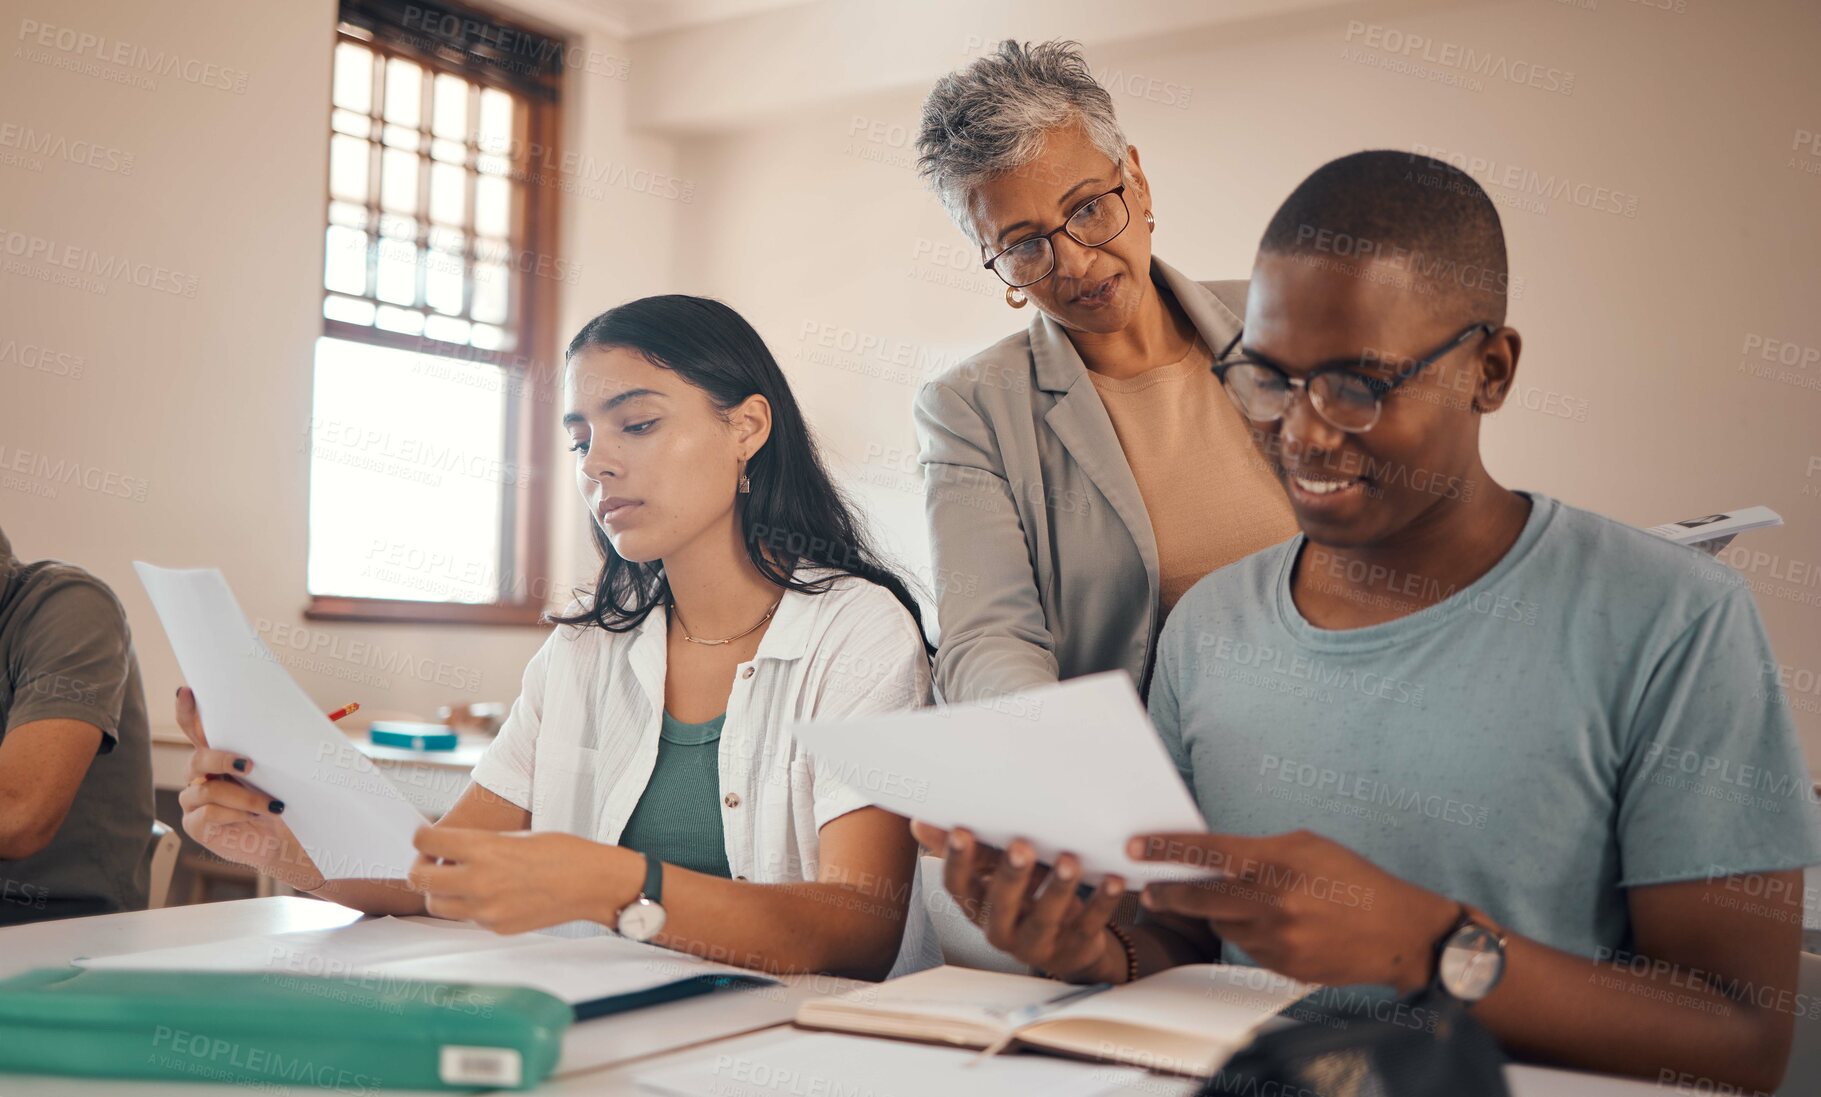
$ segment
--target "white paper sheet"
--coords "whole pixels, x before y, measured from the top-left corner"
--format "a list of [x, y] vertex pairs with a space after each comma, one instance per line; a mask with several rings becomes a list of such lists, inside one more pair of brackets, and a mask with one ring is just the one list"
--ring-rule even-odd
[[307, 696], [254, 632], [220, 572], [215, 569], [166, 569], [136, 561], [134, 565], [159, 615], [188, 685], [193, 689], [211, 747], [244, 755], [255, 761], [249, 781], [286, 804], [284, 819], [327, 878], [403, 879], [416, 856], [411, 837], [426, 820]]
[[614, 936], [574, 940], [536, 932], [502, 936], [468, 924], [421, 919], [378, 918], [335, 929], [249, 936], [200, 945], [83, 959], [77, 965], [91, 969], [232, 972], [369, 980], [376, 978], [522, 986], [543, 990], [573, 1004], [643, 991], [703, 975], [728, 974], [765, 978], [754, 972]]
[[1044, 1097], [1089, 1097], [1139, 1082], [1147, 1076], [1141, 1070], [1021, 1054], [1000, 1055], [971, 1065], [975, 1051], [834, 1034], [795, 1034], [755, 1048], [703, 1048], [690, 1062], [638, 1075], [637, 1084], [645, 1091], [677, 1097], [777, 1097], [781, 1094], [864, 1094], [870, 1097], [1003, 1097], [1008, 1094], [1040, 1094]]
[[374, 973], [401, 979], [529, 986], [549, 993], [573, 1004], [639, 992], [702, 976], [724, 974], [770, 980], [756, 972], [707, 961], [697, 957], [613, 936], [576, 940], [529, 935], [543, 939], [532, 942], [514, 942], [506, 952], [467, 952], [454, 955], [400, 960], [373, 965]]
[[533, 934], [504, 937], [468, 923], [426, 918], [378, 917], [328, 929], [240, 936], [200, 944], [81, 958], [76, 966], [98, 969], [267, 973], [282, 970], [299, 975], [335, 976], [364, 970], [377, 963], [506, 947], [521, 940], [534, 941], [542, 938]]
[[881, 808], [945, 827], [965, 825], [984, 842], [1002, 846], [1017, 836], [1030, 840], [1046, 864], [1065, 850], [1078, 855], [1088, 880], [1118, 872], [1129, 884], [1206, 875], [1206, 869], [1135, 862], [1124, 853], [1127, 839], [1144, 833], [1206, 832], [1205, 822], [1156, 733], [1126, 674], [1110, 671], [1001, 699], [991, 707], [962, 705], [795, 725], [792, 732], [817, 759], [817, 774], [839, 778]]

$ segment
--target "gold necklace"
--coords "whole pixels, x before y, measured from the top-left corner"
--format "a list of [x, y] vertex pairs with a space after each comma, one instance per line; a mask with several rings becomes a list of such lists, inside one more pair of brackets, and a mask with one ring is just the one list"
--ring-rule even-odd
[[686, 642], [706, 646], [722, 646], [747, 636], [767, 623], [781, 604], [780, 597], [753, 626], [733, 636], [722, 639], [699, 639], [691, 635], [681, 617], [680, 610], [673, 601], [669, 605]]

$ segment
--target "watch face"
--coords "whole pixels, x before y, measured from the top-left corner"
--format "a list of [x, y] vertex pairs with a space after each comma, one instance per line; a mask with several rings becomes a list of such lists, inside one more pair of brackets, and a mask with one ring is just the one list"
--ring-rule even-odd
[[1443, 988], [1455, 998], [1468, 1002], [1478, 1001], [1491, 992], [1500, 980], [1504, 965], [1504, 951], [1496, 936], [1485, 928], [1470, 923], [1457, 930], [1449, 939], [1443, 949], [1439, 965], [1439, 974]]
[[621, 911], [618, 917], [616, 927], [617, 932], [630, 939], [641, 942], [649, 941], [663, 930], [667, 914], [661, 905], [642, 896]]

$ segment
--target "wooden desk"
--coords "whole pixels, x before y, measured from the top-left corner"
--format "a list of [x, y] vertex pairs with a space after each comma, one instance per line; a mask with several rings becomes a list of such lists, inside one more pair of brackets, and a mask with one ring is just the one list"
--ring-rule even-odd
[[[838, 992], [854, 983], [825, 977], [789, 979], [784, 986], [710, 995], [574, 1025], [567, 1037], [558, 1073], [535, 1091], [541, 1095], [638, 1095], [635, 1079], [658, 1063], [682, 1062], [687, 1057], [752, 1051], [789, 1034], [787, 1023], [802, 1000]], [[68, 920], [0, 930], [0, 978], [34, 967], [62, 965], [79, 956], [97, 956], [200, 943], [233, 936], [329, 928], [355, 922], [359, 913], [339, 905], [298, 897], [275, 897]], [[7, 1097], [188, 1097], [192, 1094], [270, 1093], [269, 1089], [186, 1082], [149, 1082], [0, 1074], [0, 1095]], [[1506, 1071], [1514, 1097], [1638, 1097], [1669, 1092], [1644, 1082], [1516, 1065]], [[1191, 1082], [1151, 1075], [1124, 1093], [1129, 1097], [1185, 1097], [1195, 1089]]]

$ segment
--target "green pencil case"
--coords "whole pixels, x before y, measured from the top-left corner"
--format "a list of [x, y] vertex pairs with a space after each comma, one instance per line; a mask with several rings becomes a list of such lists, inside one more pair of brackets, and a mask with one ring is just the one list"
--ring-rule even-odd
[[346, 1093], [385, 1089], [531, 1088], [553, 1071], [575, 1012], [559, 998], [529, 988], [449, 984], [371, 977], [328, 978], [246, 973], [87, 970], [73, 967], [35, 969], [0, 982], [0, 1072], [231, 1083], [265, 1083]]

